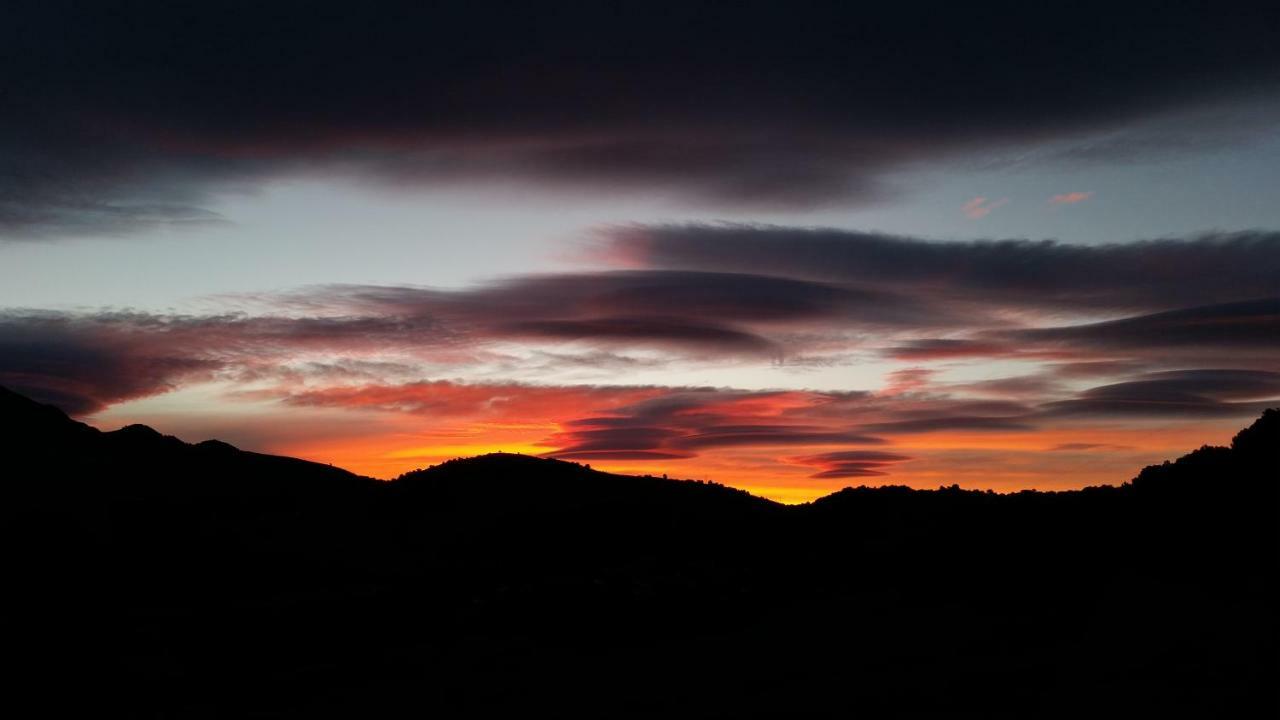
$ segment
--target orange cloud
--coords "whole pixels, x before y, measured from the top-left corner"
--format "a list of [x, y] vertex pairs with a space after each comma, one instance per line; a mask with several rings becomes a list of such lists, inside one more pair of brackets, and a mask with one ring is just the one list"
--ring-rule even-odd
[[[1224, 444], [1244, 420], [1238, 415], [1156, 418], [1075, 416], [1046, 422], [1034, 407], [1018, 402], [974, 398], [964, 386], [943, 383], [894, 393], [891, 382], [882, 392], [752, 391], [720, 388], [539, 386], [510, 383], [473, 384], [438, 381], [401, 384], [282, 389], [223, 397], [275, 401], [267, 405], [252, 404], [233, 422], [201, 426], [194, 414], [185, 424], [162, 408], [148, 410], [145, 402], [111, 411], [109, 425], [144, 422], [193, 440], [219, 436], [247, 449], [297, 456], [384, 479], [456, 457], [503, 451], [565, 458], [615, 472], [713, 480], [784, 502], [805, 502], [850, 485], [903, 485], [926, 488], [955, 484], [974, 489], [1058, 489], [1127, 481], [1144, 465], [1182, 454], [1206, 442]], [[1230, 387], [1240, 390], [1243, 377], [1230, 376]]]
[[1051, 197], [1050, 202], [1055, 205], [1066, 204], [1073, 204], [1085, 201], [1095, 194], [1091, 191], [1074, 191], [1069, 193], [1058, 194]]
[[992, 200], [982, 196], [978, 196], [973, 198], [961, 206], [961, 210], [965, 215], [971, 219], [980, 219], [986, 216], [996, 209], [1005, 205], [1009, 202], [1008, 198], [1003, 198]]
[[[917, 488], [959, 483], [967, 487], [1013, 490], [1029, 487], [1047, 489], [1126, 481], [1147, 463], [1184, 452], [1204, 441], [1226, 439], [1238, 422], [1225, 418], [1208, 433], [1204, 422], [1133, 420], [1125, 423], [1085, 419], [1044, 427], [1034, 409], [1017, 402], [985, 400], [890, 384], [881, 392], [751, 391], [720, 388], [539, 386], [510, 383], [476, 384], [437, 381], [389, 385], [370, 385], [287, 391], [275, 396], [297, 412], [328, 408], [367, 418], [371, 411], [382, 417], [380, 431], [300, 443], [264, 441], [270, 450], [333, 463], [383, 478], [456, 457], [503, 450], [586, 462], [607, 471], [715, 480], [786, 502], [805, 502], [850, 484], [906, 484]], [[1045, 452], [1056, 452], [1053, 473], [1043, 461]], [[891, 380], [917, 380], [910, 372]], [[1072, 465], [1069, 473], [1059, 472], [1063, 462]]]

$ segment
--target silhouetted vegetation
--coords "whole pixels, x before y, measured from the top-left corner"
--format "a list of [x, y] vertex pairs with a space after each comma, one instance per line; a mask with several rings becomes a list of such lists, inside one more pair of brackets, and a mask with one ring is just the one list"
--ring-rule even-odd
[[1280, 563], [1280, 412], [1270, 409], [1227, 448], [1202, 448], [1174, 462], [1146, 468], [1128, 485], [1056, 493], [850, 488], [803, 506], [785, 507], [717, 484], [604, 474], [573, 463], [503, 454], [452, 461], [384, 483], [318, 464], [245, 452], [215, 441], [190, 445], [141, 426], [103, 433], [0, 389], [10, 573], [22, 686], [39, 691], [44, 710], [79, 703], [107, 716], [307, 716], [805, 717], [871, 714], [1044, 716], [1092, 713], [1258, 715], [1277, 706], [1276, 572]]

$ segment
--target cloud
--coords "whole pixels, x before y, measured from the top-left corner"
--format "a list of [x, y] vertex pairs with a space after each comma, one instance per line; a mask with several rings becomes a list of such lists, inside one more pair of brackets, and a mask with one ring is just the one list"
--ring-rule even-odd
[[455, 435], [487, 437], [496, 428], [521, 428], [523, 444], [543, 448], [546, 456], [579, 461], [626, 463], [665, 462], [710, 458], [715, 462], [758, 462], [783, 448], [809, 451], [776, 461], [815, 468], [814, 480], [893, 475], [898, 463], [937, 451], [934, 445], [987, 434], [1000, 447], [1010, 443], [1022, 448], [1042, 443], [1040, 432], [1055, 440], [1047, 449], [1057, 452], [1133, 449], [1113, 442], [1117, 422], [1140, 423], [1240, 418], [1280, 401], [1280, 372], [1211, 369], [1149, 373], [1075, 392], [1065, 400], [1041, 400], [1034, 396], [1018, 401], [974, 398], [962, 385], [916, 394], [797, 391], [757, 391], [701, 387], [552, 385], [427, 381], [388, 385], [369, 384], [314, 389], [282, 387], [260, 391], [258, 399], [275, 398], [292, 405], [379, 411], [412, 415], [429, 427], [458, 428], [445, 434], [446, 441]]
[[1059, 205], [1066, 204], [1074, 204], [1082, 202], [1092, 197], [1094, 193], [1091, 191], [1074, 191], [1072, 192], [1054, 195], [1050, 199], [1051, 204]]
[[[410, 287], [328, 286], [284, 294], [243, 298], [255, 311], [212, 315], [175, 315], [137, 312], [45, 313], [11, 310], [0, 313], [0, 343], [12, 349], [0, 358], [0, 380], [82, 413], [113, 403], [164, 391], [185, 377], [236, 376], [243, 382], [292, 362], [330, 362], [305, 355], [341, 354], [348, 361], [478, 364], [502, 344], [545, 350], [571, 346], [597, 360], [617, 357], [617, 349], [633, 349], [689, 359], [779, 359], [804, 349], [800, 331], [807, 328], [819, 338], [834, 327], [840, 332], [878, 328], [936, 326], [953, 320], [947, 312], [911, 298], [819, 282], [736, 273], [665, 271], [623, 271], [515, 277], [467, 289], [447, 291]], [[532, 356], [541, 365], [583, 355], [553, 351]]]
[[[617, 344], [728, 360], [775, 347], [753, 334], [714, 333], [699, 317], [674, 324], [664, 316], [618, 327], [609, 316], [579, 320], [522, 320], [547, 310], [536, 298], [493, 319], [486, 314], [493, 297], [478, 301], [465, 291], [446, 293], [391, 288], [343, 290], [307, 296], [324, 305], [355, 294], [348, 309], [364, 314], [291, 316], [234, 314], [201, 316], [130, 313], [71, 314], [9, 311], [0, 315], [0, 382], [81, 414], [190, 383], [219, 379], [239, 385], [320, 386], [288, 396], [292, 404], [318, 403], [328, 393], [381, 408], [366, 392], [352, 396], [351, 383], [412, 376], [426, 367], [476, 368], [486, 363], [486, 344], [568, 341]], [[1179, 372], [1206, 372], [1230, 350], [1235, 382], [1256, 381], [1248, 372], [1274, 366], [1280, 352], [1280, 299], [1198, 307], [1067, 326], [991, 330], [978, 328], [973, 341], [919, 339], [889, 349], [892, 355], [920, 360], [982, 357], [1052, 360], [1043, 373], [964, 383], [940, 383], [930, 367], [908, 368], [891, 374], [879, 393], [664, 393], [630, 407], [623, 417], [600, 417], [596, 423], [675, 427], [687, 432], [670, 446], [684, 448], [773, 443], [862, 442], [866, 436], [959, 430], [1028, 430], [1034, 403], [1054, 401], [1053, 413], [1146, 407], [1112, 389], [1065, 400], [1066, 382], [1130, 375], [1143, 369], [1183, 365]], [[1187, 390], [1187, 382], [1207, 383], [1208, 375], [1182, 377], [1147, 375], [1139, 387]], [[426, 385], [397, 389], [394, 402], [436, 407]], [[821, 310], [814, 319], [838, 328], [861, 320]], [[591, 312], [595, 294], [560, 308], [560, 316]], [[716, 301], [703, 308], [691, 305], [694, 314], [710, 308], [753, 316], [754, 311]], [[557, 356], [534, 352], [529, 359], [543, 374]], [[1187, 399], [1211, 413], [1220, 397]], [[1227, 375], [1214, 375], [1216, 393], [1226, 392]], [[497, 355], [502, 371], [514, 372], [509, 357]], [[850, 418], [837, 427], [828, 424], [836, 412]], [[537, 396], [538, 391], [515, 386], [513, 394]], [[921, 328], [887, 328], [888, 333], [921, 332]], [[619, 302], [605, 283], [606, 304]], [[743, 419], [762, 413], [768, 421], [751, 423]], [[571, 367], [578, 367], [582, 358], [569, 354]], [[984, 396], [1018, 401], [974, 400]]]
[[[1133, 315], [1113, 320], [1010, 329], [975, 329], [965, 338], [920, 338], [887, 348], [882, 352], [890, 358], [915, 362], [999, 360], [1040, 363], [1045, 368], [1041, 377], [1031, 376], [1020, 382], [1024, 391], [1032, 389], [1026, 383], [1041, 384], [1045, 394], [1061, 388], [1061, 383], [1112, 377], [1131, 376], [1145, 371], [1191, 369], [1220, 366], [1226, 361], [1239, 370], [1267, 370], [1280, 364], [1280, 297]], [[998, 384], [989, 383], [969, 384], [964, 388], [972, 392], [1000, 391]], [[1004, 381], [1003, 390], [1017, 390]]]
[[632, 225], [604, 229], [604, 240], [612, 255], [651, 269], [758, 273], [876, 290], [978, 308], [1051, 311], [1167, 309], [1280, 296], [1280, 232], [1254, 231], [1094, 245], [1015, 239], [942, 242], [902, 236], [834, 229], [732, 224]]
[[893, 464], [910, 460], [909, 456], [879, 451], [840, 451], [787, 458], [789, 462], [823, 468], [810, 477], [817, 479], [831, 479], [861, 477], [874, 477], [886, 475], [885, 469]]
[[791, 323], [829, 319], [870, 326], [931, 325], [952, 321], [944, 310], [925, 300], [904, 296], [887, 289], [867, 289], [826, 282], [782, 277], [767, 273], [722, 272], [709, 270], [644, 269], [514, 276], [465, 290], [447, 291], [405, 287], [334, 286], [308, 289], [289, 297], [271, 297], [269, 302], [297, 303], [300, 310], [333, 309], [345, 311], [441, 316], [493, 324], [496, 317], [510, 322], [603, 318], [699, 318], [709, 321], [765, 323]]
[[1054, 327], [1024, 329], [1002, 333], [1005, 337], [1016, 342], [1077, 349], [1142, 351], [1147, 352], [1171, 349], [1186, 349], [1217, 348], [1222, 349], [1280, 351], [1280, 297], [1249, 301], [1199, 306], [1094, 323]]
[[[633, 261], [634, 269], [514, 276], [460, 289], [389, 286], [329, 286], [233, 298], [239, 312], [200, 314], [0, 311], [0, 383], [81, 414], [196, 383], [218, 380], [231, 390], [286, 403], [449, 415], [470, 408], [517, 406], [536, 417], [537, 407], [503, 397], [490, 380], [503, 377], [512, 395], [576, 409], [546, 419], [563, 425], [550, 448], [566, 452], [663, 453], [682, 456], [731, 448], [863, 445], [925, 433], [1019, 433], [1062, 418], [1238, 416], [1271, 397], [1235, 397], [1227, 383], [1262, 383], [1256, 375], [1221, 374], [1271, 371], [1280, 360], [1280, 235], [1261, 231], [1096, 247], [1016, 240], [945, 243], [848, 231], [729, 225], [617, 227], [608, 238]], [[715, 367], [785, 368], [791, 356], [813, 367], [873, 363], [879, 376], [858, 393], [809, 390], [760, 392], [677, 388], [588, 393], [582, 372], [595, 366], [591, 380], [617, 383], [618, 373]], [[949, 369], [979, 364], [1019, 368], [962, 381], [947, 378]], [[529, 381], [570, 383], [560, 396]], [[913, 366], [882, 369], [886, 360], [908, 360]], [[640, 428], [659, 429], [665, 434], [642, 436]], [[1201, 374], [1173, 377], [1159, 371]]]
[[432, 380], [393, 384], [365, 383], [314, 388], [310, 387], [273, 386], [256, 394], [260, 397], [276, 399], [291, 405], [306, 407], [326, 407], [407, 413], [435, 418], [481, 418], [491, 421], [544, 423], [590, 414], [633, 403], [670, 392], [661, 388], [638, 386], [598, 386], [582, 385], [552, 386], [510, 382], [488, 383], [472, 383], [444, 380]]
[[[422, 359], [438, 355], [460, 361], [474, 356], [458, 347], [457, 338], [428, 317], [294, 317], [233, 314], [195, 316], [126, 312], [71, 313], [10, 310], [0, 312], [0, 384], [56, 405], [73, 414], [88, 414], [119, 402], [167, 392], [183, 384], [220, 379], [244, 382], [262, 378], [280, 379], [292, 374], [332, 376], [339, 368], [401, 373], [405, 365], [386, 361], [386, 354], [411, 353]], [[336, 363], [316, 358], [342, 355]]]
[[452, 335], [474, 344], [501, 341], [584, 344], [600, 349], [638, 348], [657, 349], [690, 357], [734, 357], [781, 360], [804, 352], [807, 343], [824, 341], [833, 333], [876, 332], [902, 328], [939, 327], [959, 321], [951, 310], [928, 301], [880, 289], [863, 289], [846, 285], [757, 274], [667, 270], [634, 270], [518, 276], [463, 290], [446, 291], [408, 287], [337, 286], [313, 288], [288, 295], [261, 297], [267, 308], [296, 313], [323, 313], [343, 317], [400, 318], [407, 324], [422, 323], [444, 338]]
[[979, 196], [968, 201], [961, 206], [961, 212], [971, 219], [975, 220], [984, 218], [993, 211], [1009, 203], [1008, 198], [1002, 198], [994, 200], [989, 200], [985, 197]]
[[1033, 374], [1005, 377], [996, 379], [954, 384], [948, 387], [957, 390], [962, 390], [967, 394], [996, 397], [1019, 398], [1037, 400], [1059, 394], [1064, 388], [1059, 377], [1052, 373], [1034, 373]]
[[568, 441], [568, 445], [547, 455], [567, 459], [602, 459], [606, 458], [624, 460], [692, 458], [692, 453], [683, 453], [662, 449], [664, 442], [679, 433], [671, 429], [650, 427], [619, 427], [613, 428], [579, 429], [561, 441], [559, 436], [553, 437], [553, 442]]
[[868, 432], [892, 435], [899, 434], [913, 434], [952, 431], [973, 431], [1024, 432], [1034, 430], [1035, 426], [1026, 420], [1025, 416], [1003, 417], [952, 415], [939, 415], [939, 416], [864, 425], [861, 429]]
[[1056, 363], [1051, 364], [1046, 367], [1046, 372], [1064, 379], [1089, 379], [1099, 377], [1112, 377], [1124, 375], [1131, 375], [1146, 369], [1147, 363], [1130, 359], [1122, 360], [1104, 359], [1106, 360], [1080, 360], [1072, 362]]
[[38, 197], [33, 199], [12, 195], [0, 198], [0, 239], [13, 238], [29, 240], [90, 235], [111, 236], [128, 236], [136, 233], [164, 229], [194, 229], [228, 224], [222, 216], [210, 210], [192, 206], [135, 203], [115, 204], [89, 198], [82, 200], [64, 197]]
[[889, 372], [883, 392], [890, 395], [923, 390], [929, 386], [935, 373], [933, 369], [918, 367], [911, 367]]
[[1044, 409], [1052, 416], [1076, 416], [1081, 415], [1119, 417], [1133, 416], [1154, 417], [1244, 417], [1257, 414], [1280, 401], [1280, 373], [1263, 371], [1231, 369], [1202, 369], [1153, 373], [1135, 380], [1096, 387], [1082, 393], [1074, 399], [1048, 403]]
[[799, 445], [877, 445], [886, 443], [884, 439], [869, 435], [843, 431], [837, 431], [813, 425], [800, 425], [758, 424], [754, 425], [723, 425], [713, 426], [696, 433], [682, 436], [672, 443], [680, 448], [693, 449], [744, 446], [761, 447]]
[[[277, 178], [317, 174], [399, 186], [498, 181], [606, 192], [649, 192], [703, 205], [784, 208], [874, 201], [890, 193], [884, 177], [908, 163], [1056, 141], [1085, 139], [1138, 129], [1123, 148], [1143, 147], [1142, 124], [1204, 107], [1254, 98], [1276, 83], [1280, 59], [1272, 18], [1192, 4], [1108, 8], [1112, 22], [1100, 30], [1091, 12], [1070, 13], [1045, 24], [1038, 8], [1014, 5], [989, 14], [951, 6], [934, 7], [925, 21], [910, 7], [818, 3], [797, 14], [769, 4], [723, 7], [712, 4], [586, 4], [564, 13], [519, 6], [489, 7], [466, 3], [344, 7], [341, 12], [318, 11], [306, 3], [223, 3], [215, 14], [202, 6], [146, 1], [108, 9], [61, 2], [21, 3], [8, 15], [0, 42], [8, 50], [3, 79], [9, 104], [24, 110], [1, 119], [0, 233], [10, 239], [127, 233], [212, 219], [207, 208], [222, 194], [256, 187]], [[1156, 57], [1141, 50], [1152, 46], [1179, 49]]]
[[693, 322], [679, 318], [600, 317], [584, 320], [539, 320], [508, 323], [500, 326], [500, 332], [509, 337], [567, 341], [611, 342], [638, 343], [657, 346], [694, 347], [704, 346], [719, 352], [738, 351], [748, 355], [776, 356], [781, 354], [781, 350], [768, 340], [750, 333], [713, 324]]
[[1018, 352], [1004, 342], [949, 338], [923, 338], [908, 341], [904, 344], [888, 348], [884, 351], [886, 355], [895, 359], [908, 361], [939, 360], [962, 358], [1010, 356]]
[[639, 454], [663, 453], [667, 457], [691, 457], [704, 452], [731, 449], [800, 446], [823, 446], [878, 445], [886, 442], [882, 438], [852, 431], [847, 420], [809, 415], [808, 410], [830, 401], [831, 397], [822, 393], [770, 391], [751, 392], [720, 389], [672, 388], [669, 393], [642, 400], [632, 405], [616, 408], [611, 414], [576, 418], [562, 423], [563, 431], [549, 438], [548, 442], [560, 448], [548, 454], [555, 457], [586, 459], [588, 453], [626, 454], [629, 459], [640, 459]]
[[129, 326], [138, 317], [129, 315], [78, 317], [49, 313], [36, 313], [23, 316], [0, 314], [0, 384], [23, 393], [41, 402], [53, 404], [72, 414], [88, 414], [122, 401], [167, 392], [184, 382], [206, 379], [224, 367], [217, 358], [186, 353], [151, 342], [150, 332]]
[[566, 459], [632, 461], [692, 458], [713, 451], [787, 447], [842, 447], [886, 444], [884, 439], [850, 430], [847, 418], [808, 416], [807, 410], [836, 398], [824, 393], [640, 386], [543, 385], [512, 383], [473, 383], [437, 380], [385, 385], [373, 383], [321, 388], [274, 386], [250, 394], [257, 399], [276, 399], [289, 405], [405, 413], [440, 422], [473, 422], [502, 425], [518, 424], [544, 428], [545, 435], [539, 441], [548, 456]]
[[[1280, 401], [1280, 372], [1238, 366], [1249, 356], [1276, 367], [1275, 300], [1215, 305], [1070, 326], [975, 331], [993, 348], [1005, 343], [1045, 357], [1073, 357], [1072, 361], [1043, 364], [1042, 372], [964, 382], [945, 381], [929, 367], [888, 374], [881, 388], [861, 391], [773, 390], [635, 385], [560, 385], [529, 382], [425, 379], [427, 368], [474, 369], [486, 343], [527, 341], [529, 336], [502, 330], [510, 318], [533, 318], [547, 310], [537, 293], [504, 305], [493, 288], [538, 286], [512, 282], [472, 291], [422, 291], [411, 288], [332, 288], [288, 297], [279, 307], [351, 314], [189, 316], [107, 312], [92, 314], [16, 312], [0, 313], [0, 383], [80, 414], [192, 384], [220, 379], [232, 396], [296, 406], [408, 415], [430, 427], [519, 428], [523, 438], [551, 456], [596, 462], [670, 461], [776, 452], [781, 448], [810, 450], [795, 462], [815, 468], [818, 480], [888, 474], [914, 450], [874, 455], [880, 446], [932, 442], [937, 435], [998, 437], [1101, 422], [1192, 421], [1245, 417]], [[566, 307], [570, 316], [626, 301], [633, 275], [620, 284], [608, 280]], [[1216, 342], [1237, 367], [1204, 364], [1163, 371], [1143, 371], [1184, 351], [1203, 353]], [[694, 313], [720, 311], [760, 318], [752, 306], [727, 301], [715, 292], [690, 306]], [[489, 303], [512, 308], [501, 321], [487, 324]], [[826, 322], [848, 321], [822, 304], [816, 314]], [[671, 338], [638, 338], [660, 346]], [[533, 355], [539, 368], [554, 359]], [[794, 316], [807, 320], [814, 311], [807, 308]], [[890, 328], [891, 334], [922, 329]]]

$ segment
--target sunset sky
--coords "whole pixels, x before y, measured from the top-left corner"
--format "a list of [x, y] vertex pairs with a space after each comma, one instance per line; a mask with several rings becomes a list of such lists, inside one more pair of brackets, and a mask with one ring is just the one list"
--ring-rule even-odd
[[323, 9], [312, 3], [38, 3], [16, 3], [0, 30], [0, 383], [107, 430], [138, 421], [192, 442], [215, 437], [249, 450], [296, 455], [385, 479], [453, 457], [501, 450], [563, 458], [610, 470], [713, 480], [793, 503], [859, 484], [1061, 489], [1129, 480], [1141, 467], [1229, 437], [1280, 396], [1280, 12], [1229, 3], [1036, 4], [650, 3], [387, 5]]

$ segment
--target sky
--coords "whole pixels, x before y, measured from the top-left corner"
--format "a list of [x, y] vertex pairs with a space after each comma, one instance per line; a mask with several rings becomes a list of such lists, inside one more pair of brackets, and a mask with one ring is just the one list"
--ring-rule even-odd
[[0, 243], [0, 383], [107, 430], [140, 421], [193, 442], [214, 436], [247, 449], [305, 457], [384, 479], [457, 456], [502, 450], [563, 458], [602, 469], [714, 480], [785, 502], [803, 502], [852, 484], [1057, 489], [1124, 482], [1144, 466], [1229, 437], [1280, 397], [1280, 43], [1280, 11], [1248, 3], [1027, 4], [675, 3], [112, 3], [17, 2], [0, 32]]

